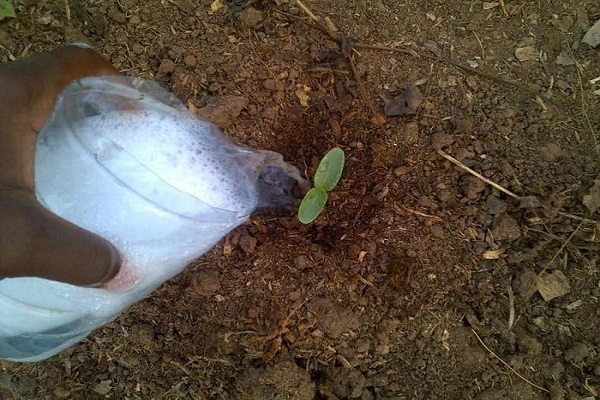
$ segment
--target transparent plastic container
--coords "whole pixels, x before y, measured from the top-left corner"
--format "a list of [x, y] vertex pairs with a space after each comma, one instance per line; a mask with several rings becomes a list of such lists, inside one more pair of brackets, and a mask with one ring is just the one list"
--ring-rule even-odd
[[279, 154], [268, 151], [258, 151], [232, 144], [211, 124], [194, 116], [175, 98], [155, 83], [133, 78], [84, 78], [71, 84], [60, 96], [52, 118], [40, 134], [37, 142], [35, 175], [37, 199], [47, 208], [63, 218], [107, 239], [122, 253], [124, 265], [119, 275], [104, 288], [85, 288], [38, 278], [9, 278], [0, 280], [0, 358], [17, 361], [37, 361], [51, 356], [83, 339], [94, 329], [114, 319], [126, 308], [146, 296], [159, 285], [177, 274], [190, 262], [210, 249], [228, 232], [245, 221], [256, 207], [289, 203], [298, 187], [306, 186], [297, 169], [285, 163]]

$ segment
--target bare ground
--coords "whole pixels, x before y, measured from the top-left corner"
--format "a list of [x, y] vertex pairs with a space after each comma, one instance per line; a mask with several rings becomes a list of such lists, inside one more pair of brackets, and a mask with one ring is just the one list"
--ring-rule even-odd
[[[341, 37], [354, 37], [353, 50], [344, 39], [342, 49], [324, 29], [319, 29], [295, 1], [222, 1], [223, 8], [208, 0], [124, 0], [113, 2], [71, 0], [68, 14], [64, 2], [25, 2], [16, 19], [0, 25], [0, 61], [50, 49], [85, 34], [125, 74], [158, 80], [191, 108], [215, 121], [234, 141], [278, 151], [311, 176], [320, 157], [332, 146], [341, 146], [348, 154], [347, 169], [326, 210], [315, 224], [302, 227], [294, 217], [295, 208], [261, 211], [181, 275], [80, 344], [44, 362], [25, 364], [0, 363], [0, 397], [10, 399], [83, 398], [160, 399], [592, 399], [600, 394], [600, 277], [598, 264], [599, 215], [592, 202], [598, 201], [600, 101], [590, 80], [600, 75], [600, 53], [579, 42], [584, 32], [600, 15], [597, 1], [571, 0], [482, 2], [478, 1], [304, 0], [304, 4], [321, 20], [328, 17]], [[423, 102], [378, 126], [371, 107], [381, 114], [386, 104], [416, 82]], [[518, 197], [508, 195], [445, 159], [439, 149]], [[546, 302], [539, 293], [557, 288], [561, 295]], [[368, 48], [359, 44], [394, 47], [403, 52]], [[214, 112], [210, 105], [228, 104]], [[347, 62], [350, 53], [357, 72]]]

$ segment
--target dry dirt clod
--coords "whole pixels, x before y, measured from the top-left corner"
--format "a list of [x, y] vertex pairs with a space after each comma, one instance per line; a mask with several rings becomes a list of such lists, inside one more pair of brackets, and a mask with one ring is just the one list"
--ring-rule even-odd
[[242, 110], [247, 106], [249, 101], [247, 97], [232, 95], [225, 95], [221, 96], [216, 96], [209, 98], [207, 105], [201, 108], [196, 110], [196, 115], [209, 121], [221, 128], [226, 128], [232, 125], [237, 117], [241, 114]]
[[169, 59], [165, 59], [163, 60], [162, 60], [158, 69], [158, 73], [166, 75], [174, 72], [176, 66], [174, 61]]
[[416, 112], [423, 100], [423, 96], [417, 86], [411, 84], [399, 95], [388, 101], [384, 108], [385, 116], [399, 116], [413, 114]]
[[521, 230], [517, 221], [515, 218], [509, 215], [503, 215], [500, 219], [496, 225], [492, 230], [492, 234], [495, 240], [502, 241], [507, 241], [511, 242], [521, 237]]
[[316, 393], [316, 386], [311, 380], [309, 373], [295, 364], [291, 361], [283, 361], [265, 369], [261, 368], [249, 368], [236, 383], [236, 386], [238, 394], [235, 398], [239, 400], [264, 400], [268, 399], [279, 400], [313, 400]]
[[536, 285], [537, 289], [545, 301], [550, 301], [555, 298], [563, 296], [569, 293], [571, 289], [568, 278], [559, 270], [555, 270], [550, 272], [543, 272], [538, 275], [536, 279]]
[[533, 46], [526, 46], [524, 47], [520, 47], [515, 50], [515, 56], [518, 60], [522, 62], [527, 61], [538, 61], [539, 59], [539, 51], [537, 47]]
[[310, 301], [307, 305], [309, 309], [317, 315], [318, 319], [318, 325], [321, 330], [333, 338], [337, 338], [349, 330], [359, 329], [360, 325], [360, 320], [358, 316], [349, 309], [340, 306], [335, 304], [330, 300], [322, 298], [318, 298]]
[[600, 207], [600, 180], [595, 180], [593, 187], [589, 190], [589, 194], [585, 195], [583, 198], [583, 203], [588, 209], [592, 213], [596, 212]]
[[198, 272], [194, 277], [194, 281], [192, 284], [192, 288], [194, 292], [199, 294], [203, 296], [209, 296], [216, 293], [221, 289], [221, 285], [219, 277], [219, 271], [212, 269], [208, 270], [203, 270]]
[[600, 20], [598, 20], [586, 33], [582, 40], [582, 41], [592, 47], [597, 47], [600, 43]]
[[239, 16], [240, 22], [247, 27], [255, 28], [261, 24], [264, 20], [263, 13], [259, 10], [253, 7], [246, 7]]
[[250, 235], [246, 234], [242, 234], [239, 239], [239, 245], [242, 250], [247, 254], [251, 254], [255, 251], [257, 244], [257, 239], [254, 237]]
[[584, 343], [580, 342], [576, 342], [564, 353], [564, 357], [566, 361], [574, 363], [580, 363], [590, 354], [591, 350], [590, 346]]

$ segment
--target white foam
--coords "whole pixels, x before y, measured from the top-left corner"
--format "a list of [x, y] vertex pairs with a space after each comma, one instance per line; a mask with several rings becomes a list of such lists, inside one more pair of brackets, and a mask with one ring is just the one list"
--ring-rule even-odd
[[[91, 141], [98, 140], [98, 136], [92, 139], [91, 135], [100, 135], [131, 155], [139, 162], [174, 188], [191, 195], [214, 207], [241, 213], [247, 208], [244, 183], [238, 166], [232, 164], [233, 160], [228, 153], [217, 147], [220, 143], [212, 143], [211, 137], [203, 138], [202, 133], [213, 128], [208, 123], [198, 120], [191, 124], [188, 118], [177, 118], [176, 114], [159, 115], [148, 111], [114, 111], [110, 113], [88, 118], [80, 122], [74, 129], [81, 136], [87, 135]], [[100, 149], [97, 154], [99, 162], [106, 162], [108, 158], [117, 156], [114, 151]], [[127, 127], [127, 133], [123, 132], [123, 126]], [[124, 170], [117, 165], [116, 169]]]

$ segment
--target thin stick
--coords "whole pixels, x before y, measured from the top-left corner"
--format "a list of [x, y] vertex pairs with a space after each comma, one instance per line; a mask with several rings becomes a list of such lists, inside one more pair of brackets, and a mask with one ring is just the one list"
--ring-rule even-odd
[[420, 211], [411, 209], [405, 206], [399, 206], [395, 205], [394, 207], [399, 214], [401, 209], [402, 210], [403, 210], [409, 213], [410, 213], [424, 217], [433, 219], [437, 221], [444, 221], [440, 217], [433, 215], [427, 214]]
[[17, 59], [11, 52], [11, 51], [2, 45], [0, 43], [0, 49], [4, 50], [6, 52], [9, 59], [9, 60], [14, 61]]
[[511, 282], [510, 281], [508, 286], [509, 308], [508, 329], [509, 330], [513, 327], [515, 318], [515, 307], [514, 294], [512, 288]]
[[305, 6], [301, 0], [296, 0], [296, 3], [313, 21], [318, 22], [319, 22], [319, 20], [317, 16], [306, 6]]
[[597, 155], [600, 155], [600, 147], [596, 135], [595, 131], [594, 126], [591, 121], [588, 112], [588, 106], [583, 85], [583, 80], [581, 71], [578, 64], [576, 62], [575, 69], [576, 69], [579, 83], [579, 87], [581, 95], [581, 112], [584, 118], [584, 121], [590, 133], [592, 140], [594, 144]]
[[373, 122], [378, 126], [383, 125], [386, 121], [385, 117], [380, 113], [378, 111], [371, 100], [367, 91], [360, 77], [353, 60], [353, 55], [348, 56], [348, 61], [356, 81], [359, 91], [367, 104], [370, 110], [373, 115]]
[[71, 18], [71, 12], [69, 2], [69, 0], [64, 0], [65, 5], [66, 17], [67, 20], [70, 24]]
[[521, 379], [532, 386], [549, 394], [549, 390], [537, 385], [526, 378], [514, 369], [507, 363], [503, 360], [486, 345], [481, 338], [474, 329], [471, 329], [474, 334], [482, 346], [506, 367]]
[[445, 152], [441, 150], [437, 150], [439, 154], [459, 167], [463, 169], [476, 177], [508, 195], [516, 199], [520, 199], [520, 197], [516, 194], [483, 176], [465, 165]]
[[500, 5], [504, 15], [507, 16], [508, 14], [506, 6], [504, 0], [499, 0]]
[[567, 218], [576, 219], [574, 220], [582, 221], [586, 223], [593, 224], [598, 224], [600, 221], [598, 221], [586, 218], [580, 217], [575, 215], [562, 212], [558, 212], [558, 214]]

